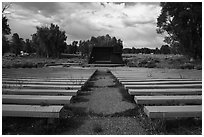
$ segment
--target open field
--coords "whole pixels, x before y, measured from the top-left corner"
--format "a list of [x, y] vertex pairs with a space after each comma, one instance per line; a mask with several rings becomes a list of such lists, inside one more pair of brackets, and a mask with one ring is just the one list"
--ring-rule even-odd
[[202, 69], [202, 61], [191, 61], [186, 57], [182, 55], [173, 55], [155, 54], [123, 54], [123, 59], [126, 65], [130, 67], [139, 67], [156, 68], [163, 68], [180, 69]]
[[58, 78], [77, 79], [77, 78], [80, 79], [86, 78], [94, 69], [88, 68], [70, 67], [45, 67], [43, 68], [21, 68], [15, 69], [17, 68], [4, 69], [2, 70], [3, 74], [2, 74], [5, 79], [8, 75], [8, 77], [19, 78], [27, 77], [32, 78], [52, 78]]
[[2, 67], [5, 68], [31, 68], [44, 67], [46, 65], [56, 64], [65, 63], [78, 63], [82, 65], [87, 62], [85, 61], [87, 60], [80, 58], [76, 57], [72, 58], [53, 59], [49, 58], [42, 58], [34, 56], [21, 57], [19, 56], [3, 56], [2, 59]]
[[[181, 69], [196, 69], [201, 70], [202, 68], [202, 62], [200, 61], [191, 61], [188, 58], [181, 55], [174, 55], [150, 54], [123, 54], [123, 60], [125, 65], [131, 67], [137, 67], [156, 68], [162, 68]], [[2, 67], [5, 68], [32, 68], [43, 67], [47, 65], [61, 64], [65, 63], [77, 63], [81, 66], [86, 66], [87, 64], [87, 59], [79, 58], [74, 57], [72, 58], [54, 59], [40, 58], [34, 56], [20, 57], [7, 56], [3, 56], [2, 59]], [[67, 67], [70, 65], [64, 65], [63, 66]]]
[[187, 79], [202, 80], [202, 70], [177, 69], [157, 68], [138, 68], [118, 67], [112, 68], [102, 67], [104, 68], [97, 67], [93, 68], [89, 67], [88, 68], [72, 67], [67, 68], [65, 67], [46, 67], [42, 68], [12, 68], [8, 69], [4, 68], [2, 70], [2, 76], [6, 81], [8, 77], [15, 79], [18, 78], [30, 78], [31, 82], [35, 82], [37, 78], [41, 79], [44, 78], [48, 80], [52, 77], [52, 81], [48, 81], [46, 82], [60, 81], [65, 78], [70, 79], [80, 78], [83, 79], [96, 69], [99, 70], [88, 83], [87, 87], [81, 91], [76, 96], [71, 99], [70, 104], [66, 105], [66, 108], [71, 114], [69, 118], [60, 120], [60, 123], [50, 126], [46, 125], [46, 119], [42, 118], [15, 118], [3, 117], [2, 122], [2, 130], [3, 134], [56, 134], [85, 135], [94, 135], [98, 134], [109, 135], [120, 135], [124, 134], [128, 135], [132, 134], [134, 135], [143, 134], [176, 134], [174, 135], [183, 134], [202, 134], [202, 120], [198, 120], [190, 119], [173, 121], [151, 120], [145, 115], [140, 106], [135, 103], [134, 97], [129, 95], [127, 91], [123, 87], [108, 70], [113, 71], [125, 71], [134, 72], [131, 76], [137, 76], [137, 80], [154, 79], [170, 79]]

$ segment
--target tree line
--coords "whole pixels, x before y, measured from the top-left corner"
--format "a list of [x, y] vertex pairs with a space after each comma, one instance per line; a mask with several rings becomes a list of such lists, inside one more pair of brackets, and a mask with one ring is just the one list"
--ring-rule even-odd
[[9, 42], [5, 35], [9, 35], [10, 34], [10, 30], [9, 26], [7, 23], [7, 19], [5, 18], [6, 19], [5, 24], [7, 24], [4, 28], [6, 33], [4, 33], [3, 38], [4, 39], [3, 44], [3, 54], [7, 52], [11, 52], [17, 55], [19, 55], [21, 50], [22, 51], [28, 53], [35, 53], [39, 56], [42, 57], [46, 57], [59, 58], [61, 53], [75, 54], [79, 51], [81, 53], [83, 57], [87, 57], [90, 55], [91, 51], [94, 46], [112, 46], [114, 51], [114, 52], [118, 52], [122, 53], [123, 46], [122, 41], [121, 39], [116, 39], [116, 37], [111, 37], [107, 34], [106, 36], [102, 36], [94, 37], [92, 36], [90, 40], [82, 41], [81, 39], [78, 43], [78, 41], [74, 41], [70, 44], [67, 44], [66, 41], [67, 37], [66, 36], [65, 31], [60, 30], [58, 25], [52, 24], [48, 27], [49, 26], [36, 27], [37, 31], [36, 33], [32, 34], [32, 38], [31, 40], [27, 39], [24, 41], [24, 39], [19, 37], [20, 36], [16, 33], [12, 34], [12, 38]]
[[[122, 53], [123, 45], [122, 40], [120, 39], [115, 38], [117, 37], [112, 37], [107, 34], [106, 36], [100, 36], [96, 37], [92, 36], [90, 40], [88, 40], [84, 41], [80, 40], [78, 46], [77, 45], [78, 42], [76, 41], [75, 43], [75, 41], [71, 44], [75, 46], [74, 50], [75, 52], [77, 51], [81, 52], [82, 56], [89, 56], [93, 47], [95, 46], [104, 47], [113, 47], [113, 52]], [[70, 51], [67, 51], [72, 53], [73, 52], [72, 48], [73, 49], [71, 45], [69, 45], [70, 49]]]
[[176, 50], [173, 48], [167, 45], [162, 45], [160, 49], [158, 48], [153, 49], [145, 48], [134, 48], [136, 47], [128, 48], [124, 48], [123, 51], [124, 54], [141, 54], [139, 53], [146, 54], [182, 54], [177, 50]]
[[13, 34], [11, 40], [8, 40], [7, 35], [11, 35], [11, 30], [9, 26], [7, 17], [5, 16], [4, 11], [11, 5], [7, 4], [3, 6], [2, 15], [2, 53], [11, 52], [15, 54], [15, 55], [19, 55], [22, 51], [28, 53], [35, 53], [38, 55], [36, 56], [51, 58], [49, 57], [55, 58], [59, 58], [61, 54], [62, 53], [75, 54], [79, 52], [85, 57], [89, 56], [93, 46], [112, 46], [114, 50], [114, 52], [118, 52], [122, 53], [123, 46], [122, 41], [123, 40], [117, 39], [115, 38], [117, 37], [111, 37], [107, 34], [106, 36], [100, 36], [96, 37], [92, 36], [90, 40], [78, 41], [74, 41], [70, 44], [66, 44], [67, 37], [65, 31], [61, 30], [58, 25], [53, 24], [52, 22], [50, 26], [40, 26], [42, 27], [37, 26], [36, 29], [36, 33], [32, 34], [31, 36], [32, 36], [31, 40], [29, 39], [24, 40], [23, 38], [19, 38], [21, 37], [16, 33]]

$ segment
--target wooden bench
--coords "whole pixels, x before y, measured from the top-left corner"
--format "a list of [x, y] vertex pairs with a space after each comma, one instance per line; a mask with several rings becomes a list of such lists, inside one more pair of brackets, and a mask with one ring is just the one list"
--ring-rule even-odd
[[135, 78], [119, 78], [117, 79], [121, 82], [147, 82], [160, 81], [190, 81], [193, 79], [143, 79], [143, 80]]
[[202, 106], [200, 105], [194, 105], [190, 106], [146, 106], [144, 107], [144, 111], [150, 119], [151, 118], [161, 118], [159, 119], [165, 118], [163, 119], [168, 118], [178, 118], [195, 117], [202, 118]]
[[43, 85], [37, 84], [39, 85], [27, 84], [4, 84], [3, 83], [2, 88], [19, 88], [19, 89], [23, 88], [27, 88], [42, 89], [81, 89], [82, 86], [78, 85]]
[[45, 81], [2, 81], [3, 84], [28, 84], [43, 85], [83, 85], [86, 83], [84, 82], [76, 81], [62, 82], [57, 81], [59, 82]]
[[144, 81], [140, 82], [120, 82], [124, 85], [150, 85], [159, 84], [157, 85], [166, 84], [202, 84], [202, 81], [153, 81], [145, 82], [147, 81]]
[[50, 105], [57, 105], [61, 104], [62, 105], [69, 104], [72, 97], [73, 96], [50, 96], [34, 95], [2, 95], [2, 103], [5, 104], [26, 104], [39, 105], [43, 104]]
[[17, 105], [3, 104], [2, 107], [2, 116], [11, 117], [31, 117], [48, 118], [63, 118], [67, 116], [66, 112], [63, 108], [63, 106], [48, 106], [30, 105]]
[[174, 89], [177, 88], [202, 88], [202, 84], [178, 84], [180, 85], [174, 84], [169, 85], [171, 84], [166, 84], [164, 85], [125, 85], [123, 86], [127, 89], [152, 89], [156, 88], [159, 89], [174, 88]]
[[6, 94], [21, 95], [51, 95], [49, 96], [58, 95], [72, 96], [76, 96], [78, 91], [77, 89], [73, 90], [56, 89], [22, 89], [24, 88], [20, 89], [17, 89], [13, 88], [13, 89], [8, 88], [6, 89], [2, 89], [2, 94]]
[[159, 104], [164, 104], [168, 105], [177, 104], [197, 104], [201, 105], [202, 103], [202, 96], [200, 95], [192, 95], [190, 96], [134, 96], [134, 99], [137, 104], [143, 104], [143, 105], [147, 104], [151, 105], [150, 104], [154, 105]]
[[38, 78], [33, 79], [25, 78], [2, 78], [2, 81], [37, 81], [38, 83], [38, 81], [53, 82], [73, 82], [71, 81], [75, 82], [79, 82], [77, 81], [81, 82], [85, 82], [89, 79], [52, 79], [54, 78], [50, 79], [40, 78], [36, 79]]
[[184, 88], [176, 89], [170, 88], [172, 89], [128, 89], [128, 93], [131, 95], [201, 95], [202, 93], [202, 88]]
[[[72, 97], [73, 96], [77, 95], [78, 90], [82, 88], [87, 82], [91, 77], [92, 73], [87, 73], [82, 79], [81, 77], [75, 78], [56, 78], [44, 77], [40, 78], [34, 77], [15, 77], [15, 74], [12, 75], [12, 77], [6, 76], [4, 75], [3, 79], [2, 90], [3, 95], [2, 96], [2, 117], [35, 117], [52, 119], [55, 118], [67, 118], [69, 114], [67, 110], [62, 105], [69, 104]], [[57, 76], [61, 75], [57, 73], [51, 76]], [[65, 76], [62, 73], [61, 76]]]

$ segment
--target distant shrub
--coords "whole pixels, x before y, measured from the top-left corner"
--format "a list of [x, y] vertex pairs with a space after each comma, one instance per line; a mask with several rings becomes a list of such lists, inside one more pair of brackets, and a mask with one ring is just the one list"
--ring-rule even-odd
[[182, 69], [194, 69], [194, 65], [190, 63], [186, 63], [182, 65], [179, 67]]
[[144, 59], [140, 61], [139, 60], [138, 65], [140, 67], [145, 67], [148, 61], [148, 59]]
[[18, 63], [14, 64], [10, 67], [17, 68], [21, 68], [22, 64]]
[[36, 64], [36, 67], [39, 68], [44, 67], [45, 63], [40, 62]]
[[128, 61], [127, 66], [132, 67], [138, 67], [138, 65], [134, 62], [129, 62]]
[[146, 65], [144, 66], [148, 68], [153, 68], [157, 67], [156, 63], [154, 62], [156, 61], [148, 61]]
[[202, 65], [197, 65], [195, 68], [195, 69], [200, 70], [202, 70]]
[[20, 67], [25, 68], [31, 68], [35, 67], [36, 69], [37, 65], [38, 64], [27, 62], [24, 63], [20, 65], [22, 66]]

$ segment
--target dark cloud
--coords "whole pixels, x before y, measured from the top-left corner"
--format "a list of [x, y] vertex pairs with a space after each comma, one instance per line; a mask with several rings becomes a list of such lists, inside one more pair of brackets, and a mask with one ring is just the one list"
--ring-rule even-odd
[[127, 6], [133, 6], [137, 4], [139, 2], [113, 2], [116, 4], [120, 4], [124, 3], [126, 7]]
[[160, 5], [160, 2], [139, 2], [140, 4], [151, 5]]
[[137, 4], [152, 5], [158, 5], [161, 3], [159, 2], [114, 2], [115, 4], [119, 4], [124, 3], [126, 7], [127, 6], [135, 6]]
[[25, 9], [30, 10], [35, 13], [38, 13], [40, 11], [42, 15], [47, 16], [49, 16], [57, 14], [58, 12], [61, 8], [62, 7], [58, 4], [60, 3], [52, 2], [15, 2], [11, 3], [14, 4], [20, 6]]
[[100, 1], [100, 6], [101, 4], [104, 8], [105, 6], [105, 4], [101, 2]]
[[134, 27], [140, 24], [154, 24], [155, 21], [153, 20], [142, 21], [142, 20], [135, 21], [127, 20], [123, 20], [123, 22], [124, 26], [129, 27]]

